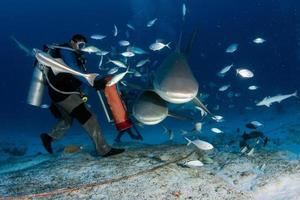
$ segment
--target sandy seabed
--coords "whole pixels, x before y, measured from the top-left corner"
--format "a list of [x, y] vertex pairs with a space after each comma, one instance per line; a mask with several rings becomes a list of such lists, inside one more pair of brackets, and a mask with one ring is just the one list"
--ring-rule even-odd
[[[147, 145], [134, 146], [134, 144], [127, 144], [128, 150], [123, 154], [107, 158], [94, 157], [84, 151], [70, 154], [62, 153], [54, 155], [38, 155], [2, 163], [0, 169], [0, 195], [5, 199], [131, 199], [217, 199], [273, 199], [300, 199], [300, 165], [299, 156], [283, 151], [256, 151], [253, 156], [248, 156], [237, 153], [222, 152], [215, 149], [208, 152], [202, 152], [192, 146], [169, 144], [151, 146]], [[195, 160], [196, 158], [206, 164], [198, 168], [188, 168], [181, 165], [186, 161]]]

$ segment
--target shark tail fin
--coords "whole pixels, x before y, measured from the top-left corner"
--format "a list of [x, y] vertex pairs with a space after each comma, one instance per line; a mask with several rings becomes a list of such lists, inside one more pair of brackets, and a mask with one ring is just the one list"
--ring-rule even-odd
[[297, 97], [296, 98], [300, 99], [300, 97], [298, 95], [297, 89], [293, 94], [293, 96]]
[[193, 142], [191, 140], [186, 137], [184, 138], [188, 141], [187, 146], [188, 146]]
[[168, 131], [168, 130], [163, 124], [162, 126], [164, 130], [163, 134], [164, 133], [165, 135]]
[[93, 86], [94, 86], [94, 82], [96, 78], [99, 74], [95, 73], [90, 73], [92, 74], [86, 74], [85, 77], [90, 85]]
[[190, 39], [185, 49], [184, 53], [187, 55], [189, 55], [192, 49], [194, 43], [198, 34], [199, 28], [198, 28], [194, 29], [194, 30], [191, 37], [190, 38]]
[[10, 39], [11, 39], [16, 42], [17, 41], [15, 37], [12, 35], [11, 34]]

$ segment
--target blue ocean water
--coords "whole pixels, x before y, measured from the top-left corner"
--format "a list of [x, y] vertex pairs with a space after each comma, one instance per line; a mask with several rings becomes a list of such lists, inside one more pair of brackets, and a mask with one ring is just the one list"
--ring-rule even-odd
[[[1, 30], [0, 34], [1, 42], [1, 60], [2, 64], [0, 85], [1, 97], [0, 101], [1, 109], [0, 115], [1, 125], [0, 130], [2, 143], [6, 142], [8, 137], [17, 146], [27, 144], [30, 152], [41, 151], [45, 153], [41, 145], [30, 151], [30, 140], [39, 140], [39, 133], [49, 131], [56, 121], [47, 109], [36, 108], [27, 104], [26, 99], [32, 74], [34, 58], [25, 55], [9, 37], [13, 36], [29, 48], [42, 48], [42, 44], [62, 43], [70, 39], [73, 34], [80, 33], [87, 37], [89, 43], [106, 50], [110, 51], [112, 46], [118, 46], [118, 41], [126, 38], [126, 31], [130, 32], [128, 40], [140, 47], [149, 51], [148, 46], [159, 38], [171, 43], [172, 50], [164, 49], [159, 52], [152, 52], [148, 55], [151, 60], [158, 60], [158, 66], [168, 54], [175, 49], [180, 33], [183, 32], [182, 47], [186, 45], [195, 27], [200, 30], [188, 60], [194, 74], [199, 83], [199, 91], [209, 95], [205, 103], [214, 113], [224, 116], [225, 122], [220, 125], [210, 121], [204, 122], [209, 126], [203, 130], [209, 132], [209, 127], [220, 126], [232, 130], [243, 126], [247, 120], [255, 120], [265, 114], [276, 117], [285, 114], [283, 118], [279, 118], [278, 123], [288, 123], [289, 119], [286, 114], [292, 113], [291, 118], [299, 111], [299, 99], [291, 99], [267, 108], [255, 106], [255, 101], [261, 100], [266, 96], [273, 96], [279, 94], [289, 94], [300, 88], [299, 76], [300, 72], [300, 3], [296, 0], [263, 0], [228, 0], [224, 1], [216, 0], [191, 1], [185, 0], [118, 0], [60, 1], [56, 0], [40, 1], [27, 0], [21, 1], [2, 1], [0, 11]], [[114, 137], [116, 133], [115, 127], [107, 122], [101, 109], [96, 95], [91, 92], [90, 103], [97, 114], [103, 131], [107, 137]], [[163, 134], [153, 134], [164, 131], [160, 124], [156, 126], [146, 126], [140, 130], [145, 138], [145, 142], [151, 143], [168, 141], [168, 137]], [[216, 75], [223, 67], [232, 64], [236, 67], [245, 67], [254, 71], [254, 78], [245, 80], [237, 76], [233, 69], [224, 79]], [[193, 128], [193, 124], [169, 118], [162, 123], [177, 130]], [[97, 66], [99, 61], [97, 56], [87, 55], [89, 71], [99, 72]], [[68, 135], [86, 135], [77, 123]], [[95, 33], [105, 34], [107, 38], [101, 41], [94, 41], [88, 36]], [[238, 43], [238, 50], [232, 54], [225, 53], [225, 49], [232, 43]], [[219, 92], [218, 88], [226, 84], [231, 84], [231, 88], [224, 93]], [[259, 45], [252, 42], [257, 37], [265, 38], [266, 42]], [[183, 22], [182, 18], [182, 3], [186, 3], [187, 13]], [[147, 22], [154, 18], [158, 19], [155, 25], [150, 28], [146, 27]], [[241, 94], [236, 98], [228, 98], [226, 94], [230, 91]], [[118, 37], [112, 37], [114, 23], [118, 27], [119, 33]], [[246, 89], [251, 85], [258, 85], [259, 89], [253, 92]], [[131, 30], [126, 27], [128, 23], [132, 24], [137, 30]], [[276, 128], [277, 124], [269, 123], [269, 129]], [[46, 93], [43, 102], [49, 103]], [[237, 119], [241, 119], [240, 123], [234, 123]], [[235, 108], [227, 108], [231, 104]], [[214, 109], [217, 105], [221, 109]], [[251, 106], [251, 110], [244, 109]], [[268, 126], [268, 122], [261, 122]], [[68, 143], [67, 138], [63, 141]]]

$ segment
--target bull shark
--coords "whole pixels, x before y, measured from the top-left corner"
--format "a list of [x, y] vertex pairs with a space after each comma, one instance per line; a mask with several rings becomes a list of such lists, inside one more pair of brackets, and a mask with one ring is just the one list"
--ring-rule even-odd
[[31, 56], [34, 57], [34, 55], [32, 51], [33, 50], [31, 50], [24, 45], [20, 42], [13, 36], [10, 36], [10, 37], [18, 46], [21, 50], [25, 52], [27, 56]]
[[87, 74], [82, 73], [72, 69], [65, 64], [61, 59], [56, 59], [47, 53], [44, 52], [38, 49], [33, 49], [33, 55], [35, 56], [39, 63], [43, 65], [51, 68], [54, 74], [63, 73], [68, 73], [85, 78], [92, 87], [94, 85], [94, 81], [99, 74], [95, 73]]
[[258, 106], [264, 106], [262, 105], [269, 107], [274, 103], [277, 102], [279, 103], [284, 100], [291, 97], [295, 97], [300, 98], [297, 95], [297, 91], [293, 92], [295, 93], [283, 95], [278, 95], [271, 97], [266, 97], [255, 105]]
[[180, 52], [181, 35], [176, 50], [168, 56], [158, 68], [155, 74], [153, 82], [153, 86], [154, 90], [160, 97], [166, 101], [171, 103], [178, 104], [186, 103], [191, 101], [211, 115], [211, 113], [197, 97], [199, 89], [199, 85], [193, 74], [187, 61], [187, 57], [190, 51], [195, 39], [197, 34], [197, 29], [193, 34], [184, 52]]
[[157, 124], [164, 120], [168, 115], [168, 110], [167, 103], [158, 96], [155, 92], [151, 91], [145, 91], [138, 97], [137, 101], [133, 104], [132, 113], [135, 118], [140, 122], [147, 125], [152, 125]]
[[132, 109], [132, 113], [135, 118], [141, 123], [147, 125], [154, 125], [158, 124], [163, 121], [167, 116], [172, 117], [181, 120], [188, 120], [193, 121], [193, 119], [189, 117], [169, 110], [167, 104], [167, 102], [165, 101], [157, 94], [153, 91], [149, 90], [141, 93], [140, 95], [134, 103]]

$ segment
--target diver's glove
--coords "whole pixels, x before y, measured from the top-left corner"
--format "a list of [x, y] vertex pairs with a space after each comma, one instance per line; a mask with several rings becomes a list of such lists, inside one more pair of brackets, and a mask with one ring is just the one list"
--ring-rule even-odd
[[97, 90], [101, 90], [105, 89], [105, 87], [108, 82], [109, 81], [107, 77], [99, 79], [96, 79], [94, 82], [94, 86], [93, 87]]

